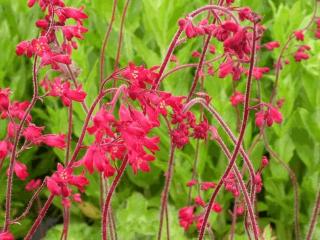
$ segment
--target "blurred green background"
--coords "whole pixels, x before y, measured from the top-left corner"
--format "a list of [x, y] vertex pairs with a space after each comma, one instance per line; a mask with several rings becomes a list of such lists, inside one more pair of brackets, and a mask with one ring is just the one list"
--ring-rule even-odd
[[[298, 64], [293, 61], [281, 73], [278, 97], [286, 99], [283, 107], [284, 123], [280, 126], [276, 126], [266, 130], [272, 147], [297, 175], [300, 195], [300, 224], [303, 237], [306, 232], [319, 181], [320, 165], [320, 84], [319, 80], [320, 44], [315, 40], [312, 32], [306, 35], [305, 43], [312, 47], [311, 58], [307, 61]], [[124, 67], [130, 61], [148, 66], [159, 65], [177, 28], [176, 20], [209, 1], [202, 0], [131, 0], [125, 24], [124, 41], [120, 63]], [[166, 169], [169, 144], [166, 128], [156, 131], [161, 137], [161, 149], [152, 165], [152, 172], [134, 175], [131, 170], [127, 171], [113, 199], [113, 207], [116, 220], [119, 240], [144, 239], [154, 239], [158, 228], [158, 221], [160, 196], [164, 182], [163, 174]], [[24, 0], [16, 1], [0, 0], [0, 87], [11, 87], [15, 99], [26, 100], [32, 97], [31, 73], [32, 63], [28, 58], [15, 56], [15, 46], [19, 41], [36, 37], [38, 32], [33, 23], [43, 15], [37, 6], [30, 10]], [[280, 239], [293, 240], [294, 225], [293, 210], [293, 192], [291, 182], [287, 172], [272, 158], [270, 165], [263, 173], [264, 189], [258, 196], [259, 223], [267, 233]], [[79, 1], [71, 0], [66, 2], [73, 6], [85, 6], [85, 11], [90, 17], [84, 24], [90, 29], [83, 41], [79, 42], [79, 50], [74, 52], [73, 59], [81, 70], [79, 78], [88, 94], [87, 103], [90, 104], [97, 92], [99, 58], [101, 43], [111, 14], [112, 0], [95, 0]], [[304, 27], [311, 17], [313, 1], [297, 0], [237, 0], [237, 5], [250, 7], [263, 16], [263, 24], [268, 28], [262, 42], [274, 40], [284, 43], [292, 31]], [[185, 235], [178, 223], [178, 210], [187, 204], [188, 190], [184, 184], [191, 179], [196, 142], [191, 142], [184, 150], [177, 153], [173, 182], [170, 193], [169, 211], [172, 239], [192, 239], [196, 234]], [[73, 204], [69, 240], [100, 239], [99, 199], [98, 176], [89, 176], [91, 183], [83, 197], [84, 203], [80, 205]], [[63, 152], [41, 147], [28, 150], [21, 156], [21, 160], [29, 166], [30, 178], [42, 177], [53, 172], [58, 161], [63, 161]], [[47, 98], [44, 104], [38, 103], [33, 111], [35, 122], [46, 127], [46, 131], [67, 133], [67, 109], [61, 107], [53, 98]], [[232, 91], [231, 80], [208, 77], [205, 82], [205, 89], [212, 96], [214, 105], [236, 132], [236, 115], [229, 102]], [[226, 159], [214, 143], [201, 143], [198, 170], [199, 178], [204, 181], [218, 181], [226, 165]], [[217, 239], [224, 239], [229, 233], [231, 220], [228, 210], [232, 208], [233, 199], [230, 193], [224, 191], [219, 194], [218, 201], [223, 206], [223, 214], [212, 214], [210, 222]], [[188, 69], [176, 73], [164, 81], [163, 88], [176, 94], [187, 94], [192, 78], [193, 70]], [[51, 209], [45, 225], [51, 226], [44, 239], [51, 240], [60, 238], [62, 218], [59, 199]], [[121, 14], [124, 4], [124, 0], [119, 0], [114, 26], [107, 52], [107, 67], [110, 71], [116, 53]], [[31, 195], [23, 190], [26, 183], [16, 179], [13, 196], [13, 214], [20, 214]], [[181, 63], [195, 62], [190, 53], [201, 48], [202, 41], [198, 40], [189, 40], [176, 54]], [[20, 225], [15, 225], [12, 229], [17, 238], [24, 236], [37, 214], [37, 206], [32, 212]], [[79, 136], [84, 116], [80, 105], [75, 104], [74, 137]], [[272, 70], [261, 82], [263, 99], [268, 99], [274, 78]], [[271, 66], [280, 52], [276, 50], [271, 53], [265, 53], [258, 58], [258, 66]], [[253, 113], [246, 133], [245, 148], [249, 147], [259, 130], [253, 125]], [[266, 151], [261, 141], [252, 153], [251, 158], [257, 168]], [[4, 212], [5, 176], [3, 168], [0, 179], [1, 220]], [[242, 218], [237, 225], [236, 239], [245, 239]], [[0, 124], [0, 139], [4, 138], [6, 125], [2, 120]], [[320, 225], [318, 224], [314, 239], [320, 239]], [[293, 53], [297, 43], [293, 43], [288, 50], [288, 54]], [[39, 201], [43, 203], [47, 195], [44, 192]], [[236, 89], [244, 89], [244, 80]], [[88, 137], [84, 142], [89, 144], [92, 139]]]

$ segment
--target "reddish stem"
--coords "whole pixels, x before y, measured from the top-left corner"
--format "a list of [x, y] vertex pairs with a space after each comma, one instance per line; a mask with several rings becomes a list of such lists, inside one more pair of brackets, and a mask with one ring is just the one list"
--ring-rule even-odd
[[105, 70], [104, 72], [105, 64], [105, 53], [108, 42], [111, 32], [112, 28], [115, 18], [115, 13], [117, 5], [117, 0], [115, 0], [113, 1], [113, 5], [110, 22], [104, 38], [101, 49], [100, 60], [100, 85], [99, 83], [100, 90], [101, 92], [101, 87], [103, 82], [104, 76]]
[[161, 65], [157, 79], [156, 79], [152, 88], [153, 90], [157, 90], [159, 86], [160, 80], [167, 65], [170, 60], [172, 54], [175, 48], [180, 36], [184, 29], [180, 28], [179, 29], [175, 34], [173, 39], [169, 46], [169, 48], [166, 55], [164, 60]]
[[121, 19], [120, 28], [120, 30], [118, 44], [117, 52], [114, 67], [114, 71], [116, 71], [118, 67], [120, 56], [122, 44], [123, 36], [123, 32], [125, 20], [126, 15], [127, 11], [130, 1], [131, 0], [126, 0], [126, 2], [123, 11]]
[[7, 231], [9, 227], [10, 223], [11, 199], [12, 201], [12, 190], [13, 178], [14, 164], [16, 156], [16, 152], [23, 128], [23, 126], [27, 118], [33, 107], [38, 99], [38, 92], [37, 71], [37, 61], [38, 57], [36, 55], [34, 59], [33, 70], [33, 76], [32, 80], [33, 84], [33, 96], [31, 101], [24, 113], [24, 114], [20, 122], [18, 129], [17, 129], [12, 150], [10, 160], [9, 167], [7, 184], [6, 199], [6, 204], [4, 228], [4, 231]]
[[33, 224], [29, 231], [25, 237], [24, 240], [31, 240], [31, 239], [33, 235], [36, 231], [46, 214], [48, 210], [52, 203], [55, 196], [52, 194], [51, 194], [44, 205], [39, 214], [37, 218]]
[[68, 111], [68, 130], [67, 141], [66, 154], [65, 165], [67, 165], [69, 161], [70, 150], [72, 138], [72, 128], [73, 114], [73, 110], [72, 103], [71, 101]]
[[162, 194], [161, 204], [160, 215], [160, 219], [158, 235], [157, 239], [160, 240], [161, 240], [162, 229], [164, 216], [165, 209], [167, 208], [168, 195], [171, 183], [172, 175], [173, 171], [174, 161], [175, 145], [174, 145], [171, 140], [170, 154], [168, 164], [168, 169], [166, 173], [166, 179], [164, 188]]
[[314, 207], [311, 218], [309, 228], [307, 234], [306, 240], [312, 240], [312, 236], [316, 225], [317, 224], [317, 220], [320, 213], [320, 189], [319, 189], [317, 194]]
[[125, 170], [128, 163], [128, 156], [126, 156], [123, 160], [121, 165], [115, 178], [107, 194], [105, 202], [103, 207], [102, 222], [102, 238], [103, 240], [107, 240], [107, 231], [108, 217], [110, 205], [112, 197], [113, 194], [116, 188], [119, 183], [122, 176]]
[[[203, 239], [208, 220], [209, 216], [211, 212], [211, 209], [214, 203], [215, 199], [221, 188], [224, 180], [229, 174], [236, 161], [237, 156], [242, 144], [249, 116], [249, 109], [252, 75], [255, 61], [256, 41], [256, 23], [254, 23], [251, 54], [250, 65], [247, 82], [246, 87], [245, 99], [244, 106], [243, 118], [240, 131], [239, 137], [233, 153], [230, 162], [227, 167], [223, 175], [219, 181], [212, 195], [208, 205], [206, 209], [202, 225], [200, 231], [198, 240], [202, 240]], [[255, 239], [258, 239], [259, 237], [258, 229], [256, 225], [252, 225], [253, 230]]]
[[187, 102], [190, 101], [191, 98], [196, 88], [200, 75], [201, 71], [202, 71], [203, 65], [209, 44], [211, 39], [211, 35], [209, 35], [206, 40], [204, 44], [203, 51], [202, 51], [198, 66], [197, 67], [195, 75], [191, 89], [187, 98]]

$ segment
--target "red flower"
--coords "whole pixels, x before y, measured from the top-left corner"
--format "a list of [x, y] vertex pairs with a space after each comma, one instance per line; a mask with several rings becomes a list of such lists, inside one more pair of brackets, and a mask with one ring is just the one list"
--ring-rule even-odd
[[62, 31], [64, 35], [68, 41], [71, 41], [73, 37], [80, 39], [84, 39], [84, 38], [83, 34], [87, 32], [88, 30], [88, 29], [79, 24], [78, 25], [70, 26], [64, 26], [62, 27]]
[[236, 90], [230, 98], [230, 101], [233, 107], [234, 106], [238, 106], [236, 105], [240, 104], [244, 102], [244, 95], [241, 93], [237, 91]]
[[185, 231], [187, 231], [192, 224], [194, 219], [194, 207], [192, 206], [188, 206], [179, 210], [179, 222], [180, 226], [184, 228]]
[[5, 232], [1, 232], [0, 235], [0, 240], [14, 240], [14, 238], [13, 234], [7, 231]]
[[25, 187], [26, 192], [27, 191], [31, 191], [35, 190], [40, 186], [42, 182], [41, 179], [33, 179], [27, 183]]
[[269, 42], [264, 45], [264, 46], [267, 50], [271, 51], [276, 48], [279, 48], [280, 47], [280, 43], [277, 41], [271, 41], [273, 42]]
[[27, 166], [24, 164], [20, 162], [16, 161], [14, 164], [14, 171], [18, 178], [22, 180], [25, 180], [29, 175], [27, 170]]
[[10, 90], [9, 88], [1, 89], [0, 87], [0, 111], [7, 111], [9, 106], [10, 101], [9, 98]]
[[78, 9], [70, 7], [65, 7], [61, 9], [62, 14], [67, 18], [72, 18], [77, 21], [82, 21], [80, 20], [85, 19], [89, 17], [83, 12], [83, 8]]
[[55, 78], [53, 82], [48, 81], [47, 79], [43, 80], [41, 84], [45, 89], [45, 90], [49, 91], [48, 95], [58, 97], [58, 96], [61, 98], [62, 102], [65, 106], [69, 106], [70, 105], [72, 100], [78, 102], [83, 102], [86, 96], [86, 93], [82, 90], [82, 86], [81, 85], [79, 86], [74, 90], [71, 89], [71, 85], [70, 82], [66, 81], [67, 82], [62, 82], [61, 78], [57, 77], [58, 78]]
[[41, 139], [39, 139], [41, 136], [42, 132], [44, 128], [45, 127], [38, 127], [34, 124], [30, 123], [28, 127], [25, 128], [22, 134], [25, 138], [26, 140], [31, 142], [37, 144], [41, 142]]
[[55, 195], [61, 196], [63, 201], [61, 202], [67, 207], [71, 206], [70, 205], [70, 197], [73, 198], [72, 191], [72, 190], [69, 185], [75, 186], [80, 192], [84, 192], [84, 187], [89, 184], [89, 182], [83, 174], [77, 176], [73, 174], [73, 168], [65, 168], [59, 163], [57, 168], [58, 168], [56, 172], [50, 177], [47, 178], [47, 186], [50, 192]]
[[90, 173], [93, 173], [94, 168], [100, 172], [104, 172], [104, 176], [107, 177], [113, 176], [116, 170], [113, 168], [109, 161], [109, 160], [106, 155], [106, 151], [101, 147], [98, 145], [94, 144], [89, 147], [85, 155], [82, 159], [83, 163]]
[[267, 157], [265, 156], [263, 156], [261, 161], [261, 165], [262, 167], [266, 167], [269, 163], [269, 161]]
[[296, 62], [302, 62], [300, 61], [305, 60], [309, 59], [309, 55], [306, 53], [301, 51], [297, 51], [294, 56]]
[[220, 213], [222, 210], [222, 208], [219, 203], [214, 203], [212, 206], [212, 210], [217, 213]]
[[296, 38], [297, 41], [304, 41], [304, 34], [302, 30], [298, 30], [300, 31], [295, 31], [294, 34]]
[[206, 139], [208, 135], [209, 127], [208, 120], [205, 118], [201, 123], [194, 126], [193, 127], [193, 137], [196, 139]]
[[216, 184], [213, 182], [202, 182], [201, 185], [201, 190], [206, 191], [209, 189], [212, 189], [216, 187]]
[[3, 160], [7, 155], [9, 149], [8, 149], [9, 147], [7, 142], [5, 141], [0, 141], [0, 160]]
[[189, 181], [188, 181], [186, 185], [187, 187], [191, 187], [197, 184], [197, 180], [193, 179]]
[[194, 203], [202, 207], [205, 207], [206, 205], [205, 201], [199, 196], [197, 196], [194, 201], [196, 202]]
[[51, 147], [64, 148], [65, 148], [66, 145], [65, 140], [65, 135], [63, 134], [46, 134], [41, 137], [42, 142]]
[[[267, 67], [254, 67], [253, 72], [253, 76], [256, 80], [260, 80], [263, 76], [264, 74], [269, 72], [271, 70]], [[248, 73], [249, 72], [245, 73], [248, 74]]]

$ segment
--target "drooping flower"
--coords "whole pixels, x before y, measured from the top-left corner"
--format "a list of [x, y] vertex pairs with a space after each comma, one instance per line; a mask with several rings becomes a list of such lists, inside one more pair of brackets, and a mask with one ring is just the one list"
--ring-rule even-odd
[[269, 42], [265, 44], [264, 43], [264, 47], [268, 50], [271, 51], [275, 49], [280, 47], [280, 43], [277, 41], [272, 41], [270, 42]]
[[294, 34], [296, 38], [297, 41], [304, 41], [304, 34], [302, 30], [297, 30], [299, 31], [295, 31]]
[[46, 134], [41, 137], [41, 141], [47, 145], [51, 147], [64, 148], [65, 148], [66, 145], [65, 140], [65, 135], [63, 134]]
[[41, 179], [33, 179], [27, 183], [25, 187], [26, 192], [27, 191], [31, 191], [35, 190], [40, 186], [42, 182]]
[[193, 223], [194, 217], [194, 207], [192, 206], [186, 206], [188, 207], [181, 208], [179, 211], [179, 222], [180, 226], [184, 228], [184, 229], [186, 232]]
[[245, 99], [243, 94], [241, 92], [235, 91], [231, 97], [230, 96], [230, 101], [233, 107], [234, 105], [234, 107], [237, 106], [239, 104], [243, 103]]
[[84, 192], [84, 187], [89, 184], [89, 182], [85, 176], [83, 174], [79, 175], [74, 175], [73, 170], [74, 169], [69, 167], [65, 168], [59, 163], [57, 169], [57, 170], [52, 176], [47, 178], [47, 186], [52, 195], [62, 196], [62, 202], [66, 207], [70, 207], [70, 202], [73, 198], [73, 190], [69, 187], [71, 186], [75, 186], [80, 192]]
[[203, 182], [199, 185], [201, 185], [201, 190], [206, 191], [210, 189], [212, 189], [216, 187], [216, 184], [213, 182]]
[[220, 213], [222, 210], [222, 208], [220, 204], [218, 203], [214, 203], [212, 206], [212, 210], [217, 213]]
[[29, 175], [28, 171], [27, 170], [27, 166], [24, 164], [20, 162], [16, 161], [15, 160], [14, 167], [14, 171], [18, 178], [22, 180], [25, 180]]
[[44, 128], [45, 127], [39, 127], [34, 124], [30, 123], [23, 131], [22, 135], [24, 136], [26, 140], [36, 144], [39, 144], [41, 141], [40, 137], [41, 137], [42, 132]]
[[13, 234], [8, 231], [4, 231], [6, 232], [1, 232], [0, 235], [0, 240], [14, 240], [14, 238]]
[[9, 148], [8, 150], [9, 146], [8, 143], [5, 141], [0, 141], [0, 160], [2, 160], [7, 156], [8, 152]]

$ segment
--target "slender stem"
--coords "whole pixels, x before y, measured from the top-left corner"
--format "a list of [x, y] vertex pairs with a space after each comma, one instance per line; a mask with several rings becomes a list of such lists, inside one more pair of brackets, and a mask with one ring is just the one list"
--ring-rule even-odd
[[[282, 62], [281, 62], [286, 49], [287, 49], [290, 43], [295, 37], [293, 33], [292, 32], [281, 50], [277, 60], [276, 67], [275, 78], [275, 82], [273, 87], [272, 92], [270, 99], [270, 101], [272, 104], [276, 96], [276, 93], [280, 76], [280, 74]], [[302, 30], [302, 31], [306, 31], [307, 30], [311, 27], [314, 20], [316, 16], [318, 4], [317, 5], [317, 0], [315, 0], [315, 5], [312, 17], [311, 18], [307, 25]]]
[[108, 26], [107, 30], [105, 34], [101, 49], [100, 60], [100, 85], [99, 83], [100, 91], [104, 77], [105, 71], [105, 53], [108, 42], [111, 32], [113, 24], [115, 19], [115, 15], [117, 4], [117, 0], [115, 0], [113, 1], [113, 5], [110, 22]]
[[126, 157], [124, 158], [116, 176], [107, 194], [107, 196], [103, 207], [102, 222], [102, 238], [103, 240], [107, 240], [107, 231], [108, 217], [110, 205], [112, 197], [113, 194], [116, 188], [119, 183], [121, 178], [128, 163], [128, 156], [124, 156]]
[[312, 240], [312, 236], [317, 223], [318, 217], [320, 213], [320, 187], [319, 189], [316, 198], [314, 207], [310, 221], [309, 229], [307, 233], [306, 240]]
[[157, 79], [156, 79], [152, 88], [153, 90], [157, 90], [159, 86], [160, 82], [160, 80], [167, 65], [175, 48], [180, 36], [184, 29], [180, 28], [179, 29], [175, 34], [173, 39], [169, 46], [168, 50], [164, 59], [161, 65]]
[[265, 133], [263, 133], [263, 137], [265, 146], [270, 155], [281, 164], [281, 165], [288, 173], [290, 177], [290, 179], [292, 183], [294, 195], [294, 212], [295, 232], [295, 239], [297, 240], [301, 239], [300, 235], [299, 214], [300, 210], [299, 201], [299, 187], [296, 176], [294, 172], [285, 161], [282, 160], [278, 154], [274, 151], [273, 150], [270, 145], [267, 137]]
[[7, 184], [6, 199], [5, 218], [4, 227], [4, 231], [7, 231], [9, 227], [10, 223], [10, 218], [12, 194], [13, 176], [15, 157], [16, 159], [16, 153], [18, 145], [20, 139], [24, 124], [27, 118], [33, 107], [38, 99], [38, 92], [37, 71], [37, 62], [38, 58], [39, 57], [35, 56], [33, 66], [33, 76], [32, 80], [33, 84], [33, 96], [31, 101], [24, 113], [24, 114], [21, 120], [16, 133], [12, 150], [10, 160], [9, 167]]
[[127, 11], [130, 1], [131, 0], [126, 0], [126, 2], [123, 11], [121, 19], [120, 28], [118, 44], [117, 52], [114, 67], [114, 71], [116, 71], [118, 67], [120, 56], [122, 44], [123, 39], [123, 35], [125, 19]]
[[97, 104], [100, 102], [107, 92], [108, 91], [100, 93], [94, 101], [92, 105], [89, 110], [84, 123], [81, 134], [78, 141], [73, 154], [67, 166], [70, 167], [76, 159], [77, 156], [81, 148], [83, 140], [85, 136], [88, 125], [92, 114]]
[[[221, 188], [224, 180], [229, 174], [236, 161], [237, 156], [242, 144], [249, 116], [249, 108], [251, 87], [252, 77], [253, 70], [255, 62], [256, 40], [256, 23], [254, 23], [253, 32], [252, 44], [250, 64], [248, 76], [247, 80], [245, 98], [243, 116], [239, 137], [233, 153], [229, 164], [223, 175], [219, 181], [212, 195], [208, 205], [205, 212], [204, 218], [199, 235], [199, 240], [203, 239], [208, 220], [209, 216], [211, 212], [211, 209], [214, 203], [215, 199]], [[259, 235], [257, 225], [252, 226], [253, 230], [255, 239], [258, 239]]]
[[227, 8], [221, 6], [213, 5], [206, 5], [190, 13], [188, 16], [193, 17], [195, 17], [203, 12], [207, 11], [216, 10], [221, 11], [227, 14], [238, 24], [239, 24], [239, 22], [238, 20], [231, 11]]
[[235, 229], [236, 229], [237, 216], [236, 212], [237, 208], [236, 198], [234, 204], [234, 205], [232, 213], [232, 221], [230, 229], [230, 233], [229, 240], [233, 240], [234, 238]]
[[37, 218], [30, 229], [26, 236], [25, 236], [24, 240], [31, 240], [33, 235], [36, 231], [46, 214], [48, 210], [52, 203], [55, 196], [52, 194], [51, 194], [44, 205]]
[[72, 129], [73, 113], [73, 108], [72, 103], [71, 101], [68, 111], [68, 116], [69, 114], [68, 121], [68, 130], [67, 141], [66, 154], [65, 165], [67, 165], [69, 161], [70, 150], [72, 138]]
[[[192, 169], [192, 178], [190, 179], [195, 179], [197, 174], [196, 169], [197, 169], [197, 165], [199, 157], [199, 145], [200, 141], [201, 140], [197, 139], [196, 144], [195, 153], [195, 157]], [[188, 201], [187, 199], [188, 205], [191, 203], [192, 190], [192, 186], [190, 186], [189, 188], [188, 197]]]
[[166, 228], [167, 240], [170, 240], [170, 228], [169, 223], [170, 225], [169, 220], [169, 218], [168, 205], [166, 205], [165, 213], [166, 219]]
[[[184, 111], [186, 111], [191, 108], [194, 104], [198, 103], [202, 106], [215, 117], [218, 122], [232, 142], [235, 144], [239, 141], [238, 140], [234, 135], [231, 130], [223, 119], [220, 115], [212, 106], [208, 105], [206, 101], [204, 99], [200, 98], [194, 98], [194, 99], [189, 102], [189, 103], [185, 105]], [[242, 146], [240, 148], [240, 153], [245, 162], [247, 167], [248, 167], [251, 180], [251, 183], [254, 183], [255, 171], [251, 162], [251, 161]], [[252, 201], [252, 197], [251, 195], [251, 199]]]
[[164, 188], [162, 194], [160, 212], [160, 220], [158, 234], [157, 240], [161, 240], [162, 229], [163, 223], [164, 214], [165, 210], [167, 207], [168, 196], [171, 183], [172, 176], [173, 172], [174, 160], [174, 155], [176, 147], [171, 140], [170, 154], [168, 164], [168, 169], [166, 173], [166, 179]]
[[26, 208], [22, 214], [18, 217], [11, 221], [10, 220], [10, 224], [19, 222], [20, 221], [25, 218], [28, 214], [35, 200], [39, 198], [38, 197], [40, 193], [44, 187], [46, 183], [46, 179], [44, 179], [41, 185], [36, 191], [33, 195], [28, 203], [27, 207]]
[[196, 71], [191, 89], [187, 98], [187, 102], [190, 101], [191, 98], [196, 88], [200, 75], [201, 71], [202, 71], [203, 65], [209, 44], [211, 39], [211, 35], [209, 35], [205, 41], [203, 49], [201, 55]]

